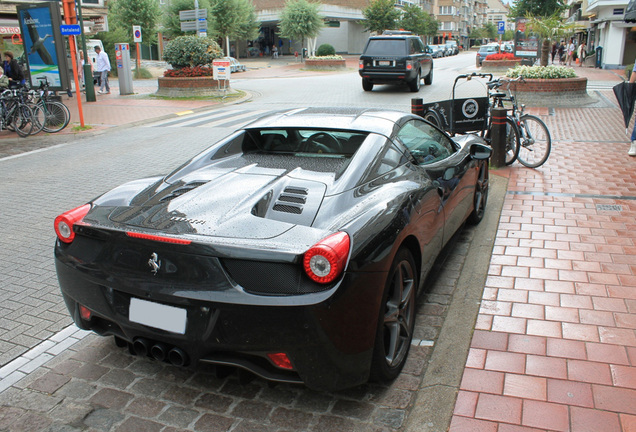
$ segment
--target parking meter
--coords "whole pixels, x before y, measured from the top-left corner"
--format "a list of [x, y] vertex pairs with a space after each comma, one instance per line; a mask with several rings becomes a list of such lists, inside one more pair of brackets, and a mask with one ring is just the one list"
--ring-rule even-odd
[[130, 47], [128, 43], [115, 43], [115, 49], [118, 79], [119, 83], [120, 95], [133, 94], [133, 89], [130, 55]]

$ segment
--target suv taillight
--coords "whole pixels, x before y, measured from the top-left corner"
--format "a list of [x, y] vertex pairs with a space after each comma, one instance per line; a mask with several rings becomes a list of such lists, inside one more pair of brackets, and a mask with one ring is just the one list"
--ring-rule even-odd
[[364, 69], [364, 62], [361, 58], [359, 61], [359, 69]]

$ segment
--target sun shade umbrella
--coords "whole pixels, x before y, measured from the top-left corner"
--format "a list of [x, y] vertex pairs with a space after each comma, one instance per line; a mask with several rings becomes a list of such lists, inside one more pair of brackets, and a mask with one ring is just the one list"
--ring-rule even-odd
[[636, 83], [622, 82], [613, 87], [613, 90], [623, 114], [625, 126], [627, 128], [634, 110], [636, 99]]

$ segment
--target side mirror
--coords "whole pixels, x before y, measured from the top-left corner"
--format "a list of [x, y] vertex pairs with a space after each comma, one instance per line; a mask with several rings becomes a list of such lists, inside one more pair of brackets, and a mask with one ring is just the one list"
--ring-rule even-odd
[[492, 153], [492, 149], [488, 146], [480, 143], [473, 143], [470, 148], [470, 154], [473, 159], [480, 160], [486, 160], [490, 158]]

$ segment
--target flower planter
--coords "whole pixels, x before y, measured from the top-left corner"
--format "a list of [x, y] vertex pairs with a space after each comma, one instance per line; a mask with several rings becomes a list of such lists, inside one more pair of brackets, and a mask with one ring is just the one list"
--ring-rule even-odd
[[224, 80], [218, 81], [212, 77], [207, 76], [203, 77], [158, 77], [158, 90], [155, 95], [171, 97], [215, 96], [224, 94], [230, 89], [229, 82]]
[[490, 60], [484, 59], [482, 62], [482, 72], [487, 72], [506, 71], [510, 68], [513, 68], [521, 63], [521, 59], [511, 60]]
[[346, 63], [345, 59], [306, 59], [305, 64], [306, 68], [322, 70], [327, 70], [346, 69]]
[[526, 78], [524, 82], [518, 81], [510, 83], [510, 89], [514, 92], [545, 93], [556, 94], [563, 96], [575, 95], [581, 93], [586, 93], [587, 79], [578, 77], [576, 78], [535, 79], [530, 79]]
[[525, 103], [531, 106], [568, 106], [574, 103], [583, 104], [596, 102], [596, 100], [588, 95], [587, 90], [587, 78], [578, 78], [532, 79], [525, 78], [525, 82], [518, 81], [510, 83], [510, 89], [520, 102]]

